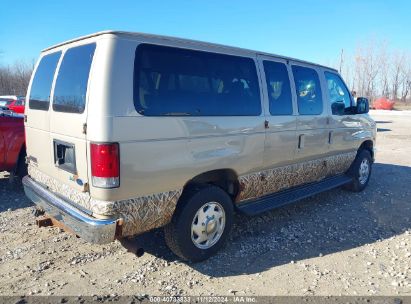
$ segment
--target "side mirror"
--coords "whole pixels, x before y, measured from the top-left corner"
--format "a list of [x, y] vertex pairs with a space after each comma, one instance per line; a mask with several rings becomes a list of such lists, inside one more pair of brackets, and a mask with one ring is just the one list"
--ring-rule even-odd
[[335, 115], [344, 115], [345, 111], [345, 106], [344, 101], [336, 101], [331, 104], [332, 114]]
[[359, 114], [364, 114], [369, 112], [369, 102], [367, 98], [363, 97], [358, 97], [357, 100], [356, 109], [356, 113]]

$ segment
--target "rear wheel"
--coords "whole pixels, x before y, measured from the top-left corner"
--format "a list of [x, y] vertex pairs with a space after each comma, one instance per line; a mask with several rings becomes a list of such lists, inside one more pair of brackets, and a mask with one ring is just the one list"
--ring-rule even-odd
[[22, 178], [26, 175], [27, 175], [27, 166], [25, 161], [26, 155], [25, 149], [24, 151], [23, 149], [20, 153], [16, 166], [14, 170], [10, 172], [9, 181], [10, 184], [16, 187], [20, 187]]
[[16, 169], [16, 174], [19, 178], [21, 180], [26, 174], [27, 176], [27, 165], [25, 160], [26, 158], [26, 152], [24, 151], [20, 154], [18, 162]]
[[358, 153], [353, 163], [348, 172], [348, 173], [352, 178], [352, 182], [346, 185], [345, 189], [356, 192], [359, 192], [365, 189], [368, 184], [370, 178], [372, 166], [372, 160], [370, 152], [367, 150], [362, 150], [358, 152]]
[[165, 236], [166, 242], [170, 249], [177, 255], [185, 260], [196, 262], [204, 260], [215, 254], [223, 245], [228, 235], [232, 225], [234, 212], [232, 201], [228, 194], [218, 187], [210, 185], [206, 185], [191, 188], [184, 191], [172, 220], [165, 228]]

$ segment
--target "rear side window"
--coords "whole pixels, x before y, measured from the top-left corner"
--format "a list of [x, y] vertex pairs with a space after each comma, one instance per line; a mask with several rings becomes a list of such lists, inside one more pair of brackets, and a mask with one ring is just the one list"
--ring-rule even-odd
[[87, 87], [90, 69], [96, 45], [94, 43], [68, 49], [65, 53], [60, 66], [54, 90], [53, 103], [53, 110], [58, 112], [79, 113], [83, 113], [85, 108]]
[[50, 101], [50, 95], [53, 79], [57, 64], [61, 55], [61, 52], [57, 52], [45, 56], [41, 59], [34, 76], [31, 87], [29, 99], [29, 108], [39, 110], [48, 110]]
[[167, 47], [142, 44], [136, 50], [134, 82], [134, 99], [136, 110], [141, 114], [150, 116], [173, 115], [178, 116], [182, 115], [205, 116], [256, 116], [261, 114], [261, 106], [258, 79], [254, 60], [249, 58]]
[[293, 111], [292, 106], [292, 99], [290, 83], [288, 72], [286, 65], [282, 63], [269, 61], [265, 61], [263, 62], [265, 74], [268, 93], [269, 103], [269, 110], [271, 115], [292, 115]]
[[313, 69], [294, 65], [292, 68], [295, 83], [298, 106], [299, 114], [304, 115], [318, 115], [322, 113], [323, 109], [323, 105], [321, 88], [318, 73]]

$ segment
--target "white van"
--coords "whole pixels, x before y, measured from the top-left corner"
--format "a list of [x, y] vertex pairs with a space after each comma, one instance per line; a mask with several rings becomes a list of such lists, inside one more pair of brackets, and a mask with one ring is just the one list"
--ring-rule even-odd
[[98, 33], [76, 39], [45, 49], [36, 65], [28, 90], [25, 122], [28, 174], [23, 180], [26, 194], [40, 210], [89, 242], [103, 243], [139, 234], [164, 225], [167, 245], [183, 259], [197, 261], [208, 258], [222, 246], [232, 225], [234, 211], [253, 215], [342, 185], [355, 191], [362, 191], [368, 182], [374, 157], [376, 126], [368, 114], [368, 101], [364, 97], [354, 101], [338, 72], [330, 68], [276, 55], [196, 41], [136, 33], [110, 31]]

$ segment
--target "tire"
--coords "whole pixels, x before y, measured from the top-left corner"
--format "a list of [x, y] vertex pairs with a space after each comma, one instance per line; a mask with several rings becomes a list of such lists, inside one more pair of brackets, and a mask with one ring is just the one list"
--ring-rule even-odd
[[26, 153], [23, 149], [20, 153], [17, 163], [13, 171], [10, 172], [9, 180], [9, 184], [13, 187], [12, 188], [18, 189], [21, 187], [22, 183], [22, 179], [26, 174], [27, 176], [27, 166], [25, 162]]
[[27, 165], [25, 161], [26, 156], [26, 152], [25, 151], [20, 154], [18, 162], [15, 170], [16, 174], [19, 178], [21, 180], [24, 176], [28, 174], [27, 169]]
[[370, 152], [367, 150], [360, 150], [357, 155], [353, 163], [348, 171], [348, 175], [352, 177], [352, 182], [344, 186], [345, 189], [355, 192], [360, 192], [364, 190], [368, 184], [371, 175], [372, 167], [372, 160]]
[[177, 208], [170, 223], [164, 228], [166, 244], [179, 257], [186, 261], [197, 262], [205, 260], [215, 254], [224, 244], [231, 229], [233, 221], [234, 211], [232, 200], [228, 194], [220, 188], [212, 185], [205, 185], [203, 186], [196, 186], [185, 190], [177, 205]]

